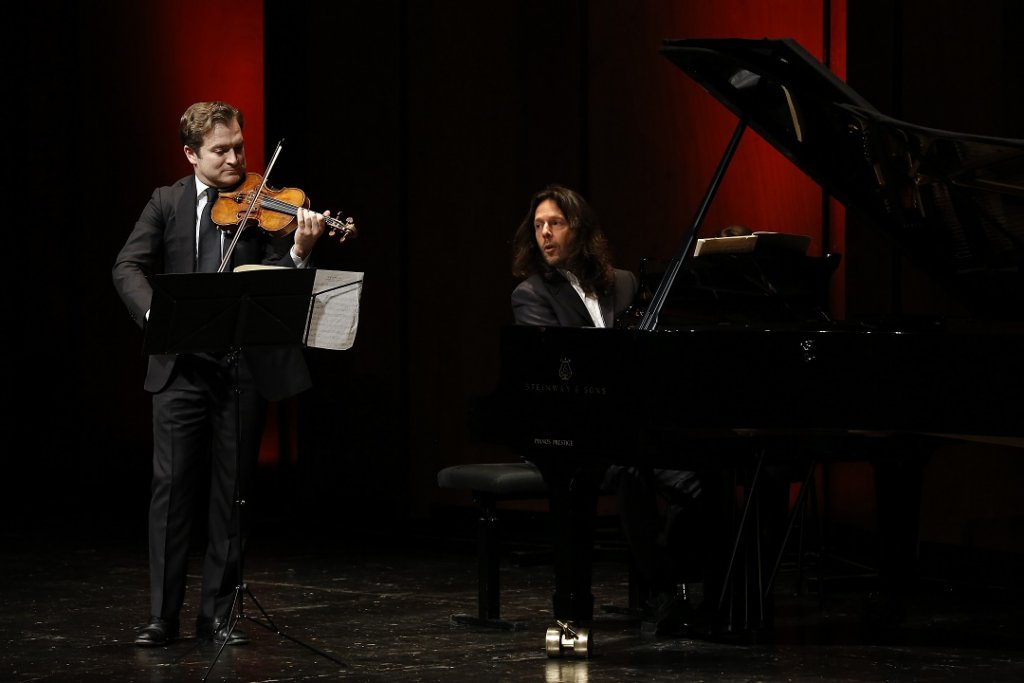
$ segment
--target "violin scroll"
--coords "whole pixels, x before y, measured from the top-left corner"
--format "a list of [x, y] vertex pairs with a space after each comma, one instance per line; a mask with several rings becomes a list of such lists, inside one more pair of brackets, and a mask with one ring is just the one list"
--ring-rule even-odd
[[332, 216], [325, 216], [325, 221], [329, 236], [338, 238], [339, 244], [344, 242], [350, 237], [355, 238], [358, 233], [353, 217], [348, 217], [343, 221]]

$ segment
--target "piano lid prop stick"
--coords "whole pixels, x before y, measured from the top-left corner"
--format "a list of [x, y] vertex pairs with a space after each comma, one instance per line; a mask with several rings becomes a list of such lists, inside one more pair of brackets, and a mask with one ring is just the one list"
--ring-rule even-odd
[[685, 240], [680, 245], [679, 249], [666, 270], [639, 325], [639, 330], [652, 331], [656, 328], [658, 317], [685, 257], [689, 253], [704, 218], [747, 126], [747, 120], [744, 116], [739, 122], [719, 163], [712, 180], [698, 209]]

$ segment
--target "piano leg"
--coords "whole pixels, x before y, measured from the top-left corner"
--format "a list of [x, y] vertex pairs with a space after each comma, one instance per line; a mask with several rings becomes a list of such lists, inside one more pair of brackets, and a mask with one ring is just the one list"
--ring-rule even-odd
[[588, 622], [593, 619], [594, 601], [592, 590], [592, 576], [595, 523], [600, 486], [606, 467], [591, 463], [575, 462], [572, 457], [546, 459], [536, 463], [548, 484], [555, 576], [555, 588], [553, 598], [553, 611], [556, 620], [575, 623]]
[[873, 459], [878, 525], [879, 553], [878, 558], [880, 611], [868, 616], [882, 625], [895, 625], [902, 621], [905, 598], [915, 591], [919, 572], [919, 528], [924, 472], [931, 450], [936, 444], [925, 438], [894, 438], [885, 441], [880, 453]]

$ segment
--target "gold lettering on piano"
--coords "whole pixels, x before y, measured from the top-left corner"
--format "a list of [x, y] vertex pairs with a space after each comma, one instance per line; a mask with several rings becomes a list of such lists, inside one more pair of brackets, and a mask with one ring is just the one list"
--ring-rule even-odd
[[534, 437], [533, 441], [533, 445], [538, 446], [566, 447], [570, 448], [574, 447], [574, 443], [572, 439], [555, 439], [538, 437]]
[[607, 387], [603, 386], [582, 385], [565, 383], [559, 384], [535, 383], [524, 383], [523, 388], [526, 393], [560, 393], [565, 394], [603, 396], [609, 393]]

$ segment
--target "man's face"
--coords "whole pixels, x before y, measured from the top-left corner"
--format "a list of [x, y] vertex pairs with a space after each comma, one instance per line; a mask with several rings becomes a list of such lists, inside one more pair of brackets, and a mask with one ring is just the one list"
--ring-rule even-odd
[[570, 251], [575, 239], [575, 234], [562, 212], [554, 200], [548, 199], [540, 203], [535, 210], [534, 223], [536, 241], [547, 264], [552, 267], [565, 267], [569, 258]]
[[194, 167], [197, 177], [206, 184], [218, 188], [231, 188], [241, 183], [246, 174], [246, 161], [242, 131], [236, 119], [228, 125], [218, 123], [206, 134], [198, 154], [186, 146], [185, 154]]

